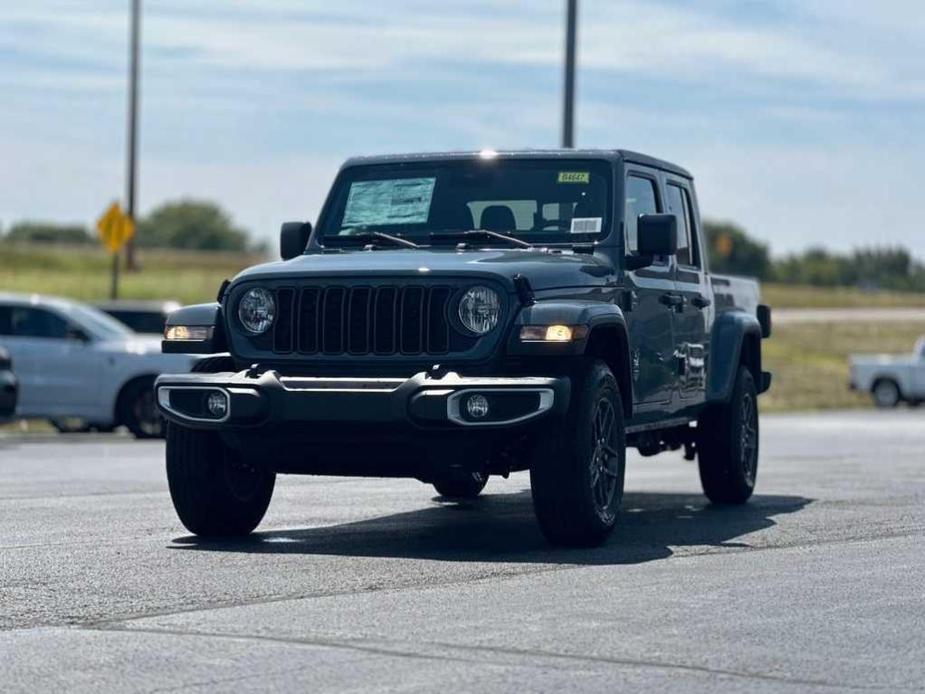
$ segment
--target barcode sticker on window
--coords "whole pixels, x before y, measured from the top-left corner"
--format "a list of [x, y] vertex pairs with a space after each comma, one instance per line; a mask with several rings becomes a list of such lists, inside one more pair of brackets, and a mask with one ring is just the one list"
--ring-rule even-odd
[[602, 218], [598, 217], [593, 218], [574, 218], [571, 220], [570, 233], [600, 233], [602, 226]]

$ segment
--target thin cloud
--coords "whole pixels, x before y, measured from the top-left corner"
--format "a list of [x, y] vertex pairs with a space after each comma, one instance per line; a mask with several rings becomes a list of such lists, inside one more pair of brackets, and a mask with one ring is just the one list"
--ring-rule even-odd
[[[383, 7], [359, 0], [337, 2], [214, 0], [161, 0], [144, 4], [140, 200], [143, 209], [180, 193], [217, 198], [254, 231], [271, 237], [285, 211], [304, 201], [305, 216], [313, 217], [338, 161], [351, 154], [403, 150], [556, 145], [559, 130], [563, 7], [559, 0], [543, 2], [397, 0]], [[915, 171], [925, 151], [925, 53], [925, 4], [914, 2], [847, 3], [818, 0], [774, 3], [629, 1], [580, 3], [578, 140], [581, 145], [628, 146], [677, 160], [695, 171], [709, 213], [737, 219], [784, 251], [822, 238], [848, 244], [895, 240], [925, 251], [913, 221], [923, 216], [895, 214], [919, 197], [910, 177], [888, 176], [875, 184], [856, 174], [873, 166]], [[0, 171], [0, 217], [7, 221], [25, 217], [94, 218], [102, 202], [120, 194], [123, 168], [127, 18], [124, 0], [36, 0], [0, 7], [0, 80], [5, 106], [0, 111], [0, 155], [17, 165]], [[889, 240], [870, 235], [877, 218], [889, 218]], [[825, 220], [838, 220], [838, 235], [822, 229]]]

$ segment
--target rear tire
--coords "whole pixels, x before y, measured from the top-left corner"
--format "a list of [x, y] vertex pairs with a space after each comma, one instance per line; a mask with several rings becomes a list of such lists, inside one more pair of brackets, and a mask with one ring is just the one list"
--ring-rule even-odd
[[209, 537], [234, 537], [247, 535], [259, 525], [271, 500], [275, 484], [275, 474], [258, 465], [251, 465], [236, 451], [225, 445], [218, 433], [194, 430], [167, 423], [166, 465], [169, 488], [174, 507], [183, 525], [193, 534]]
[[879, 409], [889, 409], [896, 408], [902, 399], [902, 395], [899, 387], [897, 383], [891, 379], [887, 378], [883, 378], [875, 382], [872, 388], [871, 393], [874, 403]]
[[703, 492], [713, 503], [740, 504], [748, 500], [753, 493], [756, 481], [759, 449], [759, 426], [757, 392], [752, 374], [746, 367], [740, 365], [729, 403], [710, 406], [701, 416], [698, 423], [698, 463]]
[[571, 402], [565, 420], [557, 425], [546, 427], [536, 447], [530, 473], [534, 509], [544, 536], [553, 544], [565, 546], [595, 546], [604, 542], [614, 529], [623, 494], [626, 456], [624, 414], [618, 385], [608, 366], [600, 360], [588, 360], [577, 371], [572, 380]]
[[472, 472], [456, 469], [452, 469], [443, 477], [433, 482], [434, 488], [441, 496], [452, 499], [469, 499], [476, 498], [484, 488], [489, 476], [479, 472]]

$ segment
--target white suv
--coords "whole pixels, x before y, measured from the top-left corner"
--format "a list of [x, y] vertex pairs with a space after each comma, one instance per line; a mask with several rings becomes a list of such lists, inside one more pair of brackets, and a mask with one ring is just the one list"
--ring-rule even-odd
[[161, 354], [159, 337], [139, 335], [103, 312], [79, 302], [42, 296], [0, 293], [0, 344], [11, 354], [20, 388], [16, 417], [49, 418], [60, 430], [68, 427], [65, 423], [76, 418], [89, 426], [105, 430], [124, 424], [138, 439], [163, 436], [163, 422], [154, 404], [152, 387], [155, 377], [163, 372], [188, 372], [197, 358], [185, 355]]

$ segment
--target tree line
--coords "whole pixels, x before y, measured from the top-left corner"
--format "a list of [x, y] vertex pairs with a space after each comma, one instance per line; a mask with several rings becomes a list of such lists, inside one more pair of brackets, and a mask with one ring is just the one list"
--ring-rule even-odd
[[[777, 258], [772, 256], [769, 245], [753, 238], [740, 226], [732, 222], [705, 220], [704, 225], [710, 268], [719, 273], [753, 276], [765, 281], [830, 287], [841, 286], [908, 291], [925, 291], [925, 264], [916, 260], [908, 250], [900, 247], [875, 247], [858, 249], [848, 253], [837, 253], [818, 247]], [[139, 219], [136, 232], [137, 247], [160, 247], [194, 250], [242, 251], [255, 249], [246, 230], [235, 225], [230, 215], [214, 202], [184, 199], [164, 203]], [[82, 243], [97, 243], [95, 231], [80, 225], [66, 225], [30, 221], [13, 224], [2, 238], [11, 241]]]
[[858, 248], [848, 253], [836, 253], [819, 246], [777, 258], [771, 255], [769, 245], [750, 237], [743, 228], [733, 222], [707, 221], [703, 222], [711, 270], [720, 273], [753, 276], [764, 281], [825, 287], [852, 287], [901, 291], [925, 291], [925, 264], [916, 260], [906, 248], [893, 246]]
[[[135, 242], [137, 247], [186, 249], [191, 250], [245, 251], [252, 248], [250, 235], [246, 230], [235, 225], [230, 215], [216, 204], [206, 201], [183, 199], [162, 204], [137, 220]], [[85, 226], [73, 224], [64, 225], [46, 222], [26, 221], [13, 224], [3, 236], [6, 241], [48, 242], [89, 244], [98, 242], [96, 232]]]

